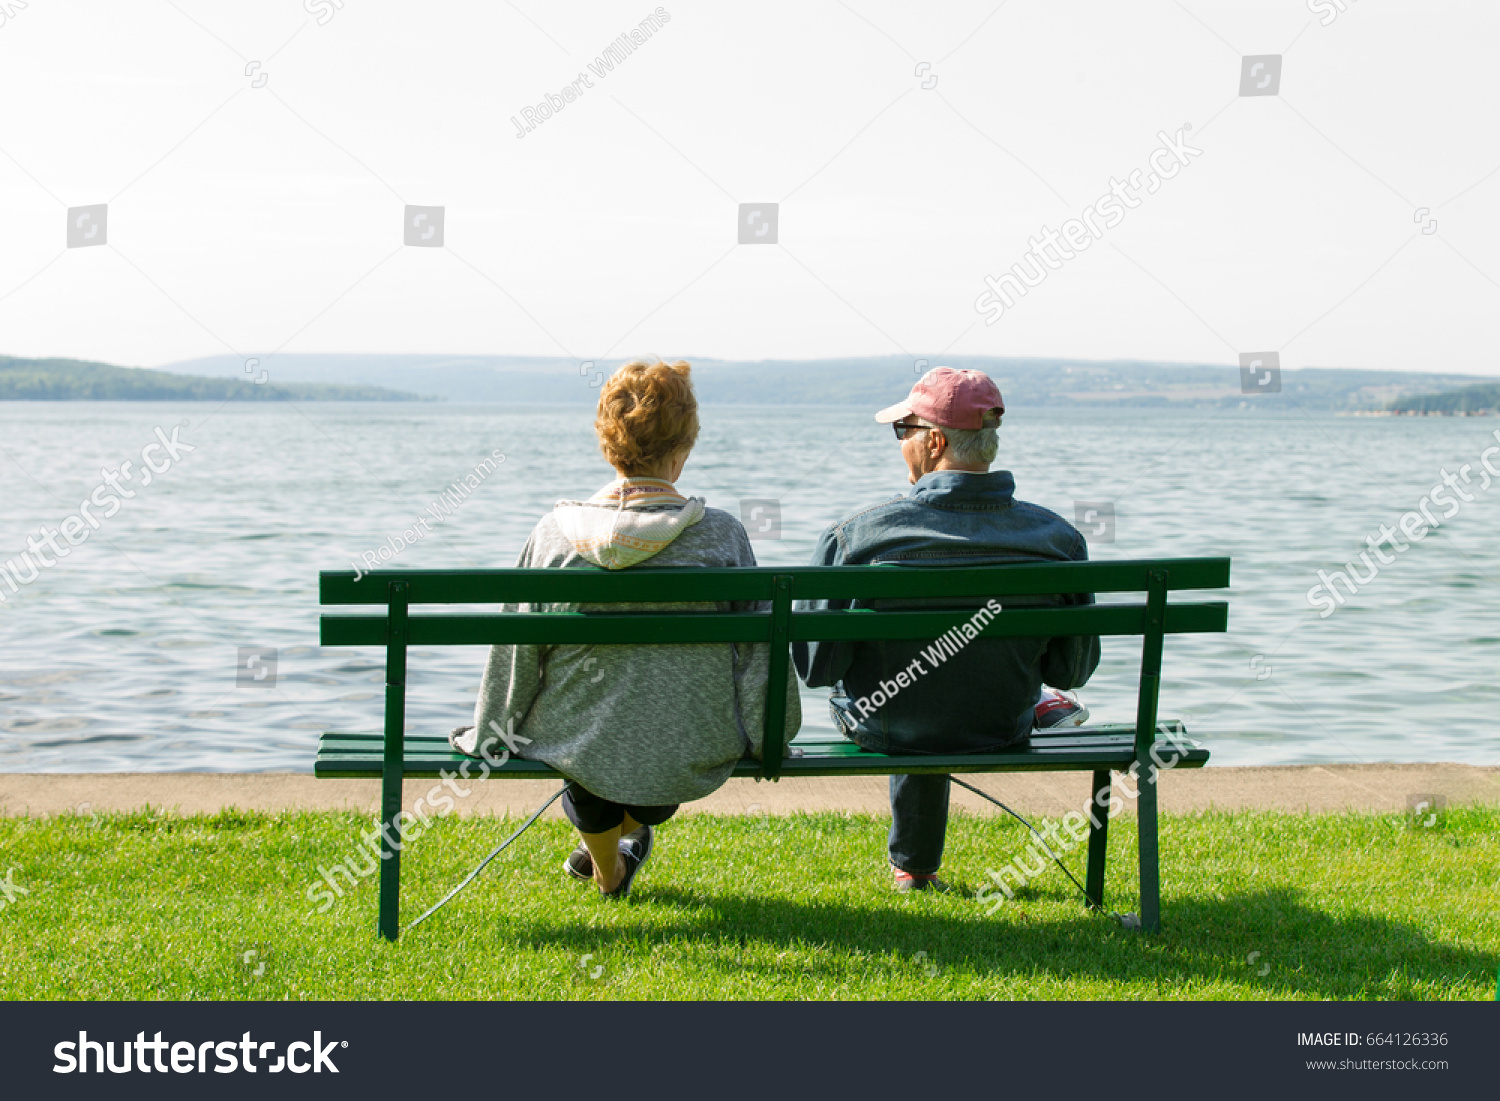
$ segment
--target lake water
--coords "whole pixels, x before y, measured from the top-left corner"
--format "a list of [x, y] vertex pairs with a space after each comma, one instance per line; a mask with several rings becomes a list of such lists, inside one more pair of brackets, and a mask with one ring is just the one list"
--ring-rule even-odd
[[[506, 459], [446, 521], [392, 563], [407, 568], [511, 566], [536, 520], [557, 498], [585, 496], [610, 477], [593, 443], [590, 408], [403, 405], [179, 405], [92, 403], [0, 403], [0, 561], [14, 557], [42, 524], [55, 529], [125, 459], [136, 463], [158, 426], [195, 449], [135, 493], [80, 546], [0, 604], [0, 771], [310, 770], [319, 730], [379, 728], [382, 705], [382, 652], [317, 645], [317, 571], [341, 567], [412, 525], [444, 489], [497, 449]], [[1234, 561], [1229, 634], [1168, 640], [1161, 713], [1184, 718], [1220, 764], [1409, 761], [1497, 763], [1500, 675], [1500, 485], [1480, 488], [1479, 463], [1495, 420], [1354, 418], [1247, 410], [1016, 410], [1006, 419], [999, 465], [1015, 471], [1020, 496], [1073, 517], [1075, 500], [1114, 503], [1115, 541], [1093, 543], [1094, 558], [1228, 554]], [[905, 489], [905, 476], [891, 432], [857, 408], [705, 407], [703, 432], [680, 488], [736, 513], [743, 497], [779, 500], [782, 537], [755, 542], [762, 564], [805, 563], [818, 533], [841, 515]], [[1366, 548], [1366, 538], [1417, 506], [1442, 475], [1470, 463], [1472, 483], [1456, 515], [1399, 554], [1325, 619], [1305, 598], [1319, 568], [1334, 570]], [[410, 657], [409, 727], [442, 731], [468, 721], [485, 652], [478, 649], [415, 650]], [[1082, 696], [1100, 722], [1133, 720], [1139, 641], [1105, 640], [1103, 664]], [[236, 685], [239, 647], [275, 648], [276, 678]], [[805, 724], [828, 729], [824, 691], [804, 691]]]

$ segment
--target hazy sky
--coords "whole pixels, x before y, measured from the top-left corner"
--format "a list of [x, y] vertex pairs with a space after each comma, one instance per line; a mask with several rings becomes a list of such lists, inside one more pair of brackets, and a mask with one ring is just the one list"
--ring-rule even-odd
[[[1358, 366], [1495, 373], [1500, 287], [1499, 4], [1338, 0], [1014, 0], [934, 5], [911, 2], [662, 3], [668, 21], [603, 76], [588, 65], [654, 10], [647, 0], [617, 4], [366, 0], [0, 0], [0, 354], [83, 357], [144, 366], [225, 351], [526, 353], [612, 359], [642, 352], [739, 358], [952, 353], [1237, 362], [1236, 351], [1280, 350], [1283, 366]], [[1029, 237], [1077, 217], [1182, 127], [1198, 154], [989, 325], [974, 306], [985, 280], [1023, 259]], [[108, 203], [106, 246], [65, 248], [69, 208]], [[444, 207], [443, 248], [403, 245], [407, 204]], [[778, 244], [737, 244], [741, 204], [778, 203]], [[1278, 94], [1241, 95], [1242, 55], [1282, 55]], [[521, 138], [512, 119], [551, 95], [565, 105]]]

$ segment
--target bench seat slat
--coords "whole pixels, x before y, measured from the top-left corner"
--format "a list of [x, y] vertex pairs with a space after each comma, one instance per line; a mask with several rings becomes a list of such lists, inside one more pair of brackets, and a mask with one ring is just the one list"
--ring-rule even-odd
[[[821, 736], [792, 742], [799, 755], [784, 760], [783, 776], [887, 775], [893, 771], [921, 773], [960, 773], [1126, 769], [1136, 757], [1131, 727], [1116, 726], [1037, 732], [1028, 746], [992, 754], [891, 755], [868, 752], [842, 738]], [[314, 773], [321, 777], [379, 776], [382, 762], [380, 734], [328, 732], [321, 737]], [[473, 778], [480, 763], [453, 751], [443, 735], [410, 735], [406, 736], [403, 775], [413, 778], [437, 777], [441, 772], [455, 772], [467, 761]], [[561, 774], [545, 763], [514, 758], [490, 774], [496, 778], [531, 779], [561, 778]], [[1207, 750], [1190, 741], [1178, 739], [1185, 752], [1164, 743], [1163, 757], [1180, 754], [1175, 767], [1202, 767], [1209, 758]], [[762, 763], [747, 757], [736, 766], [734, 776], [757, 776]], [[1163, 723], [1162, 732], [1180, 733], [1180, 723]]]

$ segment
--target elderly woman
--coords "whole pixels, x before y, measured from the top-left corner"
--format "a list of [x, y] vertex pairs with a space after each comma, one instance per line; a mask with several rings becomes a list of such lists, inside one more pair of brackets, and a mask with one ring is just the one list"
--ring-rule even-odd
[[[607, 897], [624, 897], [654, 847], [654, 827], [668, 820], [682, 802], [702, 798], [721, 786], [743, 755], [761, 753], [768, 646], [726, 643], [654, 646], [524, 645], [493, 647], [479, 692], [473, 727], [456, 730], [449, 741], [471, 757], [509, 743], [527, 758], [546, 762], [570, 778], [562, 808], [583, 839], [563, 865], [572, 877], [593, 881]], [[603, 455], [619, 476], [585, 501], [562, 500], [536, 525], [517, 563], [521, 567], [593, 569], [727, 567], [756, 565], [746, 532], [736, 517], [679, 494], [675, 488], [699, 432], [699, 418], [688, 364], [638, 360], [625, 364], [603, 385], [594, 424]], [[789, 678], [785, 701], [788, 741], [801, 723], [796, 684]], [[608, 610], [715, 609], [712, 603], [589, 606]], [[520, 611], [572, 611], [577, 605], [522, 605]], [[725, 604], [719, 611], [753, 609], [755, 604]]]

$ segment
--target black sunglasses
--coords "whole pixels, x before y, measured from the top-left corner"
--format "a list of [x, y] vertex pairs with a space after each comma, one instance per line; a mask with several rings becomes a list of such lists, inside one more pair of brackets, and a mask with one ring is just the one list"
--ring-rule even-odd
[[910, 424], [897, 421], [892, 424], [895, 435], [898, 441], [904, 441], [912, 433], [919, 430], [926, 430], [928, 426], [916, 424]]

